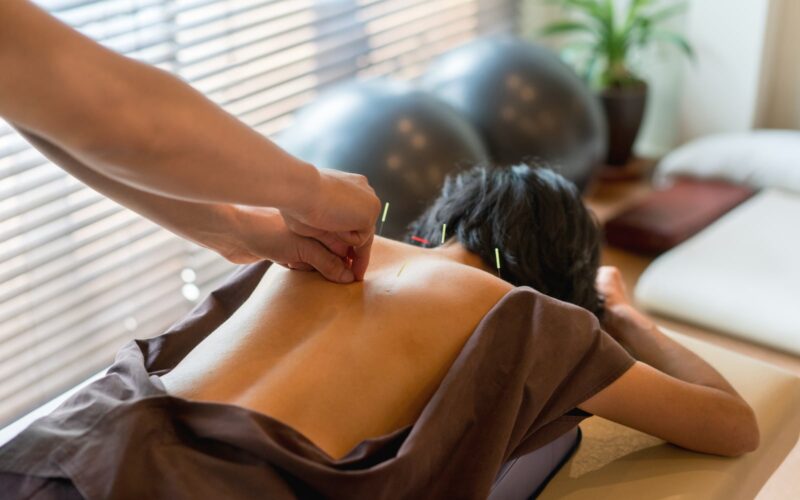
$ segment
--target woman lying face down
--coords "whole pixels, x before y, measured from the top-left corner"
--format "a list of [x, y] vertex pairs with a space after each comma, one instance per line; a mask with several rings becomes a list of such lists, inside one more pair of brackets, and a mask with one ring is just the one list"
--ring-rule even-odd
[[[53, 498], [165, 498], [476, 498], [487, 498], [503, 466], [570, 435], [588, 411], [692, 450], [728, 456], [744, 454], [758, 446], [758, 430], [752, 410], [714, 368], [666, 336], [631, 306], [617, 270], [598, 267], [598, 229], [573, 186], [549, 170], [520, 166], [509, 169], [476, 168], [449, 179], [439, 199], [412, 226], [410, 235], [438, 243], [445, 223], [447, 242], [431, 249], [376, 237], [365, 280], [341, 286], [316, 273], [294, 271], [264, 263], [245, 267], [164, 335], [124, 345], [108, 375], [86, 387], [50, 415], [38, 421], [0, 449], [0, 489], [11, 498], [28, 498], [41, 491]], [[494, 265], [495, 247], [501, 255], [500, 277]]]
[[[758, 430], [752, 410], [719, 373], [694, 354], [665, 336], [630, 304], [617, 271], [603, 267], [598, 278], [600, 232], [573, 185], [550, 170], [521, 165], [508, 169], [474, 168], [448, 180], [441, 195], [411, 227], [409, 235], [439, 243], [445, 223], [447, 243], [430, 249], [376, 237], [371, 264], [364, 281], [344, 286], [330, 283], [314, 273], [292, 272], [273, 265], [244, 304], [162, 379], [169, 393], [194, 400], [230, 403], [267, 414], [296, 429], [332, 457], [341, 457], [366, 438], [385, 435], [415, 422], [477, 326], [492, 308], [516, 286], [528, 286], [557, 299], [577, 305], [602, 317], [605, 330], [638, 361], [602, 390], [577, 403], [579, 408], [648, 433], [688, 449], [733, 457], [757, 448]], [[501, 280], [495, 268], [495, 247], [501, 252]]]

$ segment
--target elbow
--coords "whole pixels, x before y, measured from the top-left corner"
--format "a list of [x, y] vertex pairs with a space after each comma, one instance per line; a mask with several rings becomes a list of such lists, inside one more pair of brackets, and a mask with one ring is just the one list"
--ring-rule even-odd
[[722, 456], [735, 458], [754, 451], [759, 447], [760, 441], [760, 433], [756, 417], [752, 408], [742, 399], [737, 406], [736, 410], [729, 413], [726, 418], [727, 422], [720, 428], [727, 429], [718, 444], [718, 448], [711, 452]]
[[743, 402], [744, 407], [742, 411], [743, 415], [738, 426], [738, 438], [736, 441], [737, 446], [732, 456], [740, 456], [754, 451], [760, 446], [760, 432], [755, 414], [753, 410], [747, 403]]

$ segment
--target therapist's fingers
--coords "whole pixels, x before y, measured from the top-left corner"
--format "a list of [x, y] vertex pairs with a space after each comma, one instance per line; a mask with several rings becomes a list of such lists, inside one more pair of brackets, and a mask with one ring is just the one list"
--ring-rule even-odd
[[334, 234], [322, 232], [312, 237], [321, 243], [332, 252], [342, 258], [347, 256], [350, 245], [343, 241]]
[[369, 264], [371, 251], [374, 235], [350, 234], [351, 238], [346, 242], [342, 239], [342, 233], [335, 234], [331, 233], [316, 231], [310, 228], [306, 232], [309, 236], [317, 240], [334, 253], [344, 259], [345, 263], [352, 269], [355, 280], [362, 281]]
[[381, 203], [365, 176], [336, 170], [319, 169], [319, 182], [314, 184], [316, 191], [313, 196], [299, 197], [295, 206], [281, 207], [281, 212], [290, 228], [298, 234], [319, 238], [316, 234], [310, 234], [309, 228], [334, 234], [348, 246], [371, 248], [367, 243], [374, 234], [376, 221], [382, 207]]
[[354, 274], [352, 270], [348, 268], [346, 264], [342, 258], [333, 253], [324, 245], [317, 240], [312, 238], [302, 238], [302, 242], [297, 246], [297, 261], [310, 265], [324, 276], [327, 280], [339, 283], [350, 283], [354, 281]]
[[347, 233], [334, 233], [315, 228], [308, 225], [287, 214], [282, 213], [287, 228], [294, 233], [301, 236], [313, 238], [319, 241], [330, 250], [341, 257], [346, 257], [349, 246], [362, 246], [361, 238], [355, 236], [351, 236], [346, 239], [341, 237]]
[[298, 199], [298, 206], [288, 210], [302, 222], [317, 228], [332, 232], [349, 231], [361, 231], [374, 226], [381, 209], [381, 203], [365, 176], [342, 171], [322, 168], [318, 169], [319, 175], [319, 182], [315, 184], [316, 190], [313, 196], [307, 196]]
[[355, 255], [353, 259], [352, 268], [351, 267], [355, 281], [363, 281], [367, 269], [369, 264], [373, 239], [371, 235], [366, 243], [360, 247], [355, 247], [354, 250]]
[[287, 267], [293, 270], [306, 271], [315, 271], [315, 269], [310, 265], [305, 263], [299, 262], [290, 262], [286, 264], [286, 268]]
[[371, 246], [371, 242], [374, 236], [374, 228], [370, 228], [369, 230], [356, 231], [338, 232], [336, 234], [337, 238], [349, 245], [358, 248], [362, 247], [366, 245]]
[[317, 270], [328, 280], [339, 283], [349, 283], [354, 281], [353, 274], [344, 258], [347, 254], [348, 247], [333, 235], [318, 235], [327, 242], [324, 244], [317, 239], [300, 235], [288, 228], [286, 222], [277, 209], [253, 207], [233, 206], [229, 208], [233, 215], [230, 233], [225, 233], [222, 244], [218, 243], [213, 247], [219, 251], [221, 246], [225, 248], [221, 253], [233, 262], [244, 263], [267, 259], [289, 268], [304, 271]]

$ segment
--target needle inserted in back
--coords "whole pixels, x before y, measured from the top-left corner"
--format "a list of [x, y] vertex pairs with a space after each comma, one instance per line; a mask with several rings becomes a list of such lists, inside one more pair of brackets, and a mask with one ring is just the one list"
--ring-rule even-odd
[[426, 245], [430, 243], [427, 239], [416, 236], [412, 236], [411, 239], [416, 242], [421, 243], [424, 245]]
[[388, 200], [385, 204], [385, 205], [381, 219], [381, 222], [378, 233], [379, 237], [382, 233], [384, 223], [386, 219], [389, 207], [389, 203]]
[[400, 268], [397, 274], [397, 276], [398, 278], [406, 266], [407, 262], [404, 262]]

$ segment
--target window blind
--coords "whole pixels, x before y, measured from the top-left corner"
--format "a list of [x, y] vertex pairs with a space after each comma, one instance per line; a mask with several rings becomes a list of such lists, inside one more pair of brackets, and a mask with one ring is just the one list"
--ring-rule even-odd
[[[128, 340], [160, 334], [225, 277], [234, 267], [211, 252], [184, 241], [86, 187], [49, 162], [4, 123], [0, 121], [0, 381], [0, 424], [6, 423], [110, 364], [116, 351]], [[78, 30], [114, 50], [173, 72], [260, 132], [270, 137], [291, 124], [292, 113], [330, 86], [352, 78], [384, 76], [414, 80], [434, 57], [478, 35], [513, 31], [517, 0], [38, 0], [38, 4]]]

